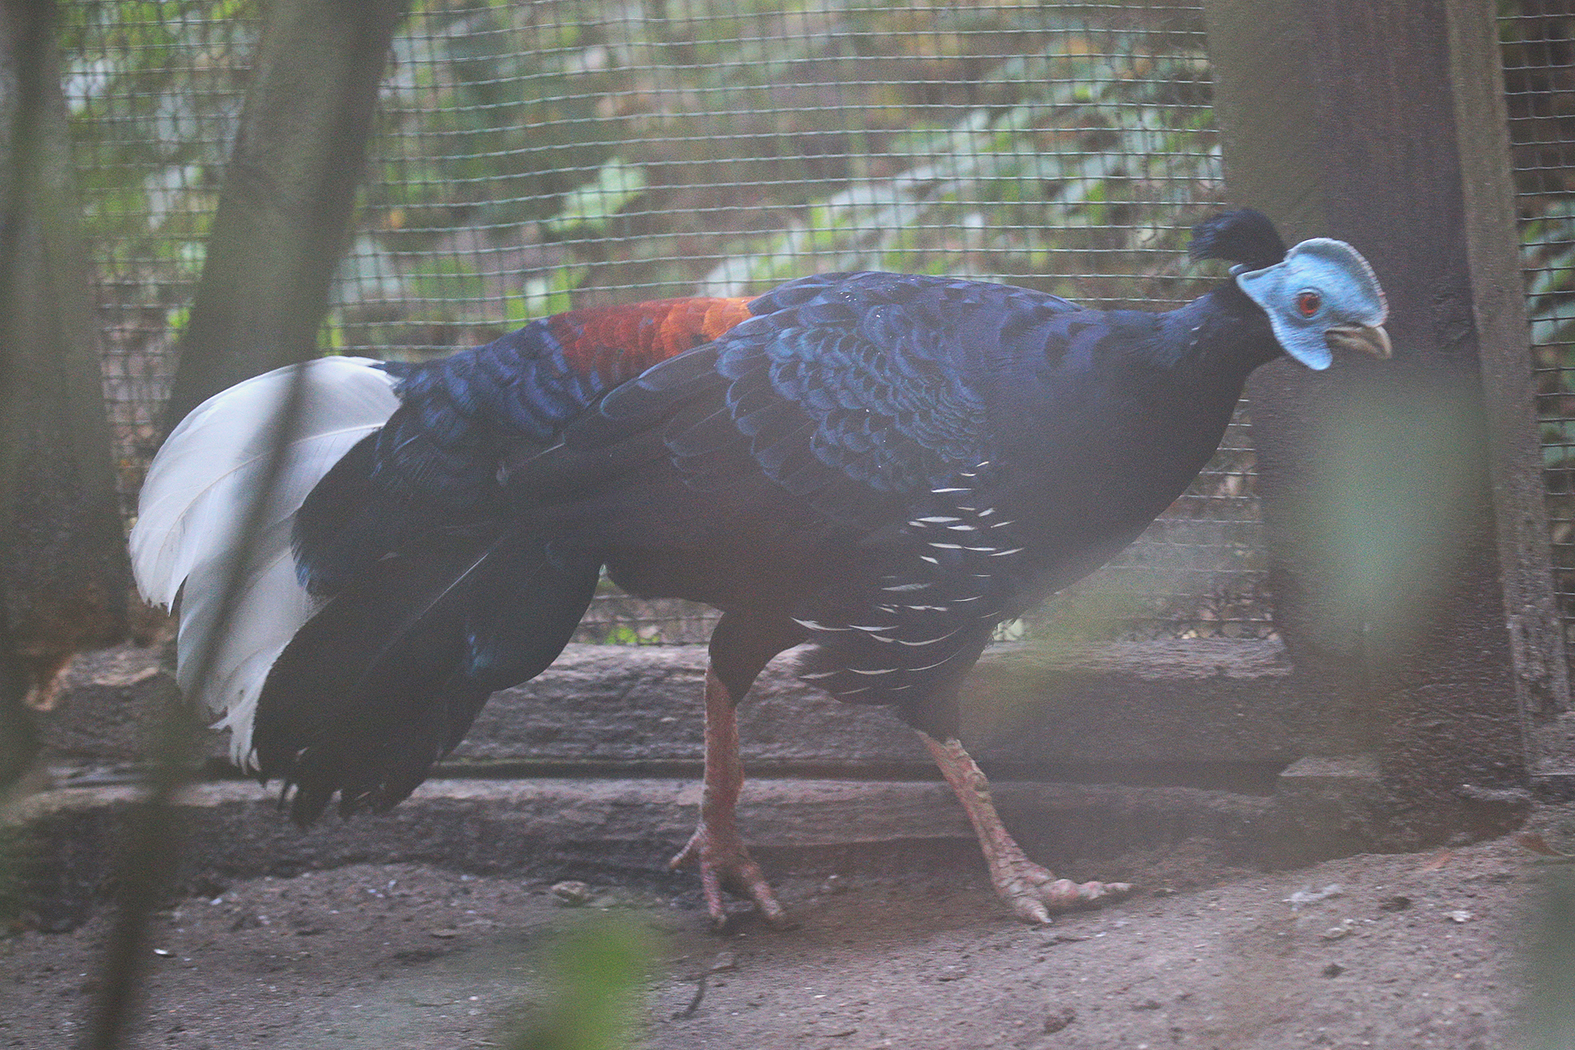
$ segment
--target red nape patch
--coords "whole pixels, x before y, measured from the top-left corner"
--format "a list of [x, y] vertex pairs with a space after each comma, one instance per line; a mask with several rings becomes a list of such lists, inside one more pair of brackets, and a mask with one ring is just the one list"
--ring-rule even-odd
[[750, 316], [747, 305], [752, 299], [694, 297], [570, 311], [553, 316], [546, 321], [554, 337], [563, 347], [570, 366], [582, 373], [595, 372], [614, 382], [631, 378], [656, 363], [716, 338]]

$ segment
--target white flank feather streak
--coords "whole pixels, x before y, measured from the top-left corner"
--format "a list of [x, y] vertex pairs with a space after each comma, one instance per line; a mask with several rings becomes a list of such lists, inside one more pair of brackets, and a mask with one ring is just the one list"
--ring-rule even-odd
[[[238, 764], [248, 764], [256, 703], [269, 669], [292, 637], [320, 606], [298, 582], [290, 545], [295, 510], [329, 470], [362, 438], [381, 427], [398, 406], [393, 377], [366, 358], [328, 357], [266, 373], [217, 394], [198, 407], [174, 429], [150, 467], [140, 495], [138, 518], [130, 537], [132, 565], [140, 591], [148, 601], [168, 606], [183, 589], [177, 677], [186, 695], [220, 718], [219, 727], [231, 730], [231, 755]], [[226, 564], [236, 548], [252, 495], [268, 470], [270, 429], [296, 367], [307, 369], [300, 411], [260, 528], [251, 545], [250, 561], [225, 638], [221, 640], [206, 683], [193, 681], [200, 653], [208, 646], [222, 596]]]

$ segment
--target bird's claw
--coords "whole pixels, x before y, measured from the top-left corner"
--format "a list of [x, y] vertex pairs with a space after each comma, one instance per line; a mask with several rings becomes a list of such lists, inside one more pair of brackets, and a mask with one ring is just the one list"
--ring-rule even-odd
[[774, 926], [784, 926], [788, 920], [786, 912], [777, 901], [763, 871], [750, 855], [736, 833], [717, 833], [702, 821], [683, 849], [669, 861], [669, 868], [698, 867], [708, 912], [714, 926], [720, 929], [727, 920], [722, 893], [724, 889], [736, 895], [753, 901], [761, 915]]
[[994, 874], [994, 881], [998, 893], [1022, 920], [1040, 924], [1050, 923], [1052, 913], [1095, 906], [1106, 901], [1117, 900], [1130, 894], [1132, 886], [1126, 883], [1092, 881], [1079, 884], [1067, 879], [1055, 877], [1049, 870], [1030, 862], [1025, 862]]

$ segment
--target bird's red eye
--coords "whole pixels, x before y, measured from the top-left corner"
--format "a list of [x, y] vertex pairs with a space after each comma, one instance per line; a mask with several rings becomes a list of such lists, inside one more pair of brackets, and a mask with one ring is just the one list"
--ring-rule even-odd
[[1317, 313], [1321, 305], [1321, 296], [1317, 291], [1305, 290], [1296, 295], [1296, 304], [1302, 316], [1310, 318]]

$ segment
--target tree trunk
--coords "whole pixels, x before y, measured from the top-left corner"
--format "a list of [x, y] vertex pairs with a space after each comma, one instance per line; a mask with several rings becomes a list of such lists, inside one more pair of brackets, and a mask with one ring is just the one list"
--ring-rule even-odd
[[1294, 239], [1321, 234], [1348, 239], [1370, 259], [1388, 295], [1394, 361], [1340, 361], [1324, 375], [1275, 365], [1257, 372], [1248, 386], [1279, 631], [1301, 673], [1327, 682], [1323, 723], [1349, 726], [1309, 745], [1309, 759], [1372, 759], [1393, 802], [1385, 818], [1400, 849], [1499, 827], [1481, 819], [1529, 783], [1570, 769], [1575, 733], [1551, 571], [1510, 176], [1494, 5], [1486, 0], [1272, 0], [1268, 3], [1211, 0], [1207, 6], [1227, 183], [1234, 200], [1268, 210]]
[[[52, 0], [0, 0], [0, 688], [6, 709], [0, 732], [25, 734], [18, 711], [19, 693], [29, 692], [36, 707], [52, 703], [54, 676], [78, 649], [112, 643], [125, 632], [126, 558], [96, 344], [86, 256], [71, 176], [72, 160], [60, 82]], [[0, 767], [17, 756], [0, 748]]]
[[268, 8], [262, 39], [191, 315], [165, 417], [167, 430], [211, 394], [259, 373], [312, 356], [327, 305], [331, 278], [343, 251], [392, 36], [407, 10], [409, 0], [276, 0]]

